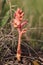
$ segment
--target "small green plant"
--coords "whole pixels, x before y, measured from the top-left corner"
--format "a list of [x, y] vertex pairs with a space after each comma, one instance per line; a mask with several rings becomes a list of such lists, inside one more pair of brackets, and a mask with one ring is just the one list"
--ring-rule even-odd
[[[18, 61], [20, 61], [20, 57], [21, 57], [21, 38], [23, 34], [26, 32], [26, 28], [24, 30], [23, 27], [25, 24], [27, 24], [27, 21], [26, 20], [25, 21], [23, 21], [24, 12], [23, 13], [21, 9], [18, 8], [17, 11], [14, 14], [15, 19], [13, 19], [13, 26], [17, 29], [18, 32], [18, 35], [19, 37], [18, 38], [17, 54], [16, 56]], [[23, 22], [22, 21], [23, 21]]]

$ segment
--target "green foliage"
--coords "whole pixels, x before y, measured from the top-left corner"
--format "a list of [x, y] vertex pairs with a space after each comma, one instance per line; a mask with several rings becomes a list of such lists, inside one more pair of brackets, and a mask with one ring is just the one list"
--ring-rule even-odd
[[7, 22], [10, 16], [9, 13], [9, 11], [7, 12], [6, 13], [2, 20], [1, 19], [0, 27], [3, 27]]
[[2, 4], [2, 8], [3, 10], [6, 3], [6, 0], [3, 0]]
[[2, 3], [2, 7], [0, 17], [4, 17], [5, 13], [9, 10], [9, 6], [6, 1], [7, 0], [3, 0]]
[[2, 3], [2, 8], [0, 16], [1, 17], [0, 22], [0, 28], [4, 26], [7, 22], [9, 18], [9, 10], [8, 12], [9, 8], [9, 5], [7, 5], [6, 0], [3, 0]]

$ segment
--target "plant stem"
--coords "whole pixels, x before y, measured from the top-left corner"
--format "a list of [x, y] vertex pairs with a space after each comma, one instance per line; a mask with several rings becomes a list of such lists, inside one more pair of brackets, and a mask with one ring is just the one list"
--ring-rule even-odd
[[20, 29], [18, 33], [19, 33], [18, 43], [17, 50], [17, 60], [20, 61], [21, 53], [21, 44], [20, 46], [21, 42], [21, 32]]

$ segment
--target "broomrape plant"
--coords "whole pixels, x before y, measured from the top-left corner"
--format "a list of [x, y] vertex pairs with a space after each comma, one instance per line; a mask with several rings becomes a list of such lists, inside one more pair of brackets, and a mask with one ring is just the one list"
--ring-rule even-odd
[[[21, 55], [21, 39], [22, 35], [26, 32], [26, 28], [24, 29], [23, 30], [23, 26], [27, 24], [27, 23], [26, 19], [24, 22], [23, 19], [24, 13], [21, 9], [17, 8], [17, 10], [14, 14], [15, 19], [14, 17], [13, 22], [13, 26], [17, 29], [18, 33], [18, 37], [19, 35], [18, 40], [17, 52], [16, 57], [18, 61], [20, 61]], [[23, 22], [22, 23], [22, 21], [23, 21]]]

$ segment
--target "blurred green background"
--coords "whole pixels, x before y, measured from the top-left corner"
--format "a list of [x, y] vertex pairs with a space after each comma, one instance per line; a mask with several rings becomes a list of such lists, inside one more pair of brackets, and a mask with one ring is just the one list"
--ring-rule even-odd
[[[10, 16], [10, 18], [13, 17], [13, 14], [18, 7], [21, 8], [24, 12], [26, 14], [24, 15], [24, 19], [27, 19], [28, 20], [28, 25], [27, 26], [28, 27], [27, 33], [26, 33], [29, 39], [30, 39], [30, 42], [33, 47], [38, 49], [38, 48], [40, 49], [43, 50], [43, 0], [0, 0], [0, 30], [3, 26], [8, 25], [6, 24], [7, 23]], [[9, 13], [9, 10], [11, 10], [10, 13]], [[10, 6], [12, 6], [12, 8]], [[11, 9], [12, 9], [12, 10]], [[9, 14], [10, 14], [10, 15]]]

